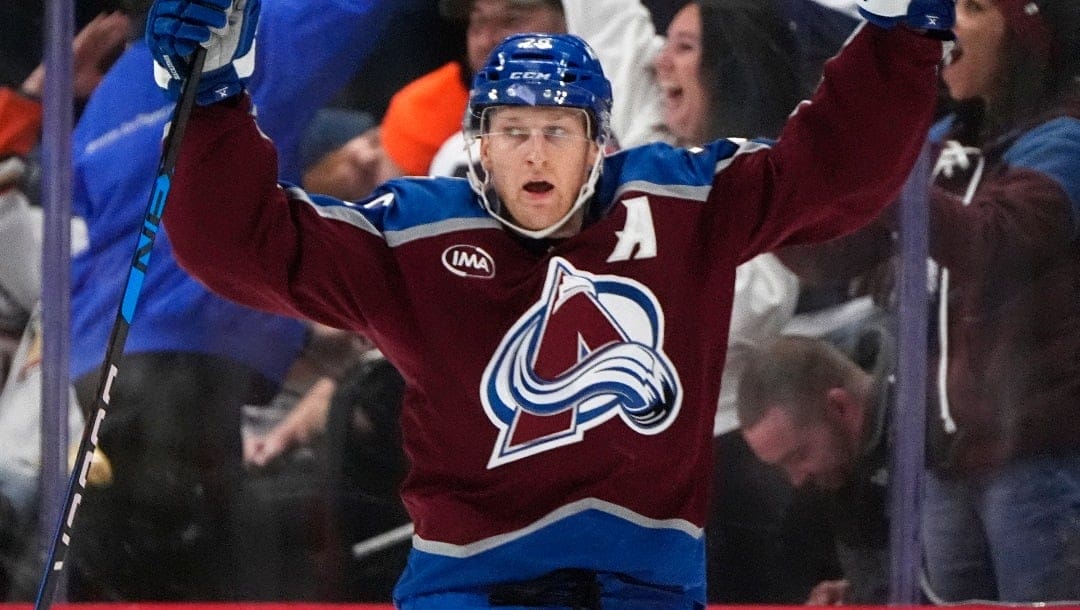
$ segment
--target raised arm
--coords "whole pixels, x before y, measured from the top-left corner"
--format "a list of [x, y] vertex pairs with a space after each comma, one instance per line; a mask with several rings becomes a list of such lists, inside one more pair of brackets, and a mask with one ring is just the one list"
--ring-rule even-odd
[[[745, 257], [783, 245], [824, 241], [851, 232], [873, 219], [896, 198], [924, 142], [936, 104], [936, 72], [942, 56], [942, 42], [906, 26], [884, 28], [872, 23], [865, 24], [840, 54], [825, 65], [825, 78], [812, 98], [798, 107], [773, 147], [747, 143], [731, 162], [747, 171], [718, 173], [712, 194], [715, 199], [747, 203], [729, 220], [746, 229], [749, 248]], [[951, 0], [935, 3], [944, 11], [953, 9]], [[946, 27], [952, 24], [948, 14], [935, 20]], [[738, 178], [747, 175], [761, 177], [747, 182]]]
[[304, 192], [279, 186], [275, 145], [262, 134], [251, 115], [251, 98], [245, 93], [258, 17], [257, 3], [202, 0], [188, 2], [156, 2], [148, 19], [147, 42], [154, 56], [159, 84], [175, 96], [188, 59], [197, 44], [208, 46], [206, 69], [177, 164], [165, 220], [176, 258], [183, 267], [216, 292], [242, 304], [275, 313], [310, 318], [329, 326], [364, 331], [363, 312], [354, 298], [363, 295], [378, 308], [380, 291], [365, 290], [354, 282], [359, 276], [380, 285], [380, 275], [392, 268], [382, 235], [354, 206], [348, 222], [339, 221], [325, 208], [347, 209], [341, 202], [326, 200], [327, 206], [316, 206]]

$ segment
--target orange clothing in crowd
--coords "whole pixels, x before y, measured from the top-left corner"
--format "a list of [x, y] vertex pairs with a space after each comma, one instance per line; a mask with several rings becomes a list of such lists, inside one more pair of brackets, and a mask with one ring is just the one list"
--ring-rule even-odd
[[40, 103], [24, 96], [9, 88], [0, 87], [0, 157], [13, 154], [25, 157], [37, 143], [40, 132], [42, 120], [42, 109]]
[[460, 130], [467, 105], [468, 95], [460, 62], [453, 61], [412, 81], [393, 96], [381, 124], [380, 136], [383, 149], [392, 161], [407, 175], [427, 175], [432, 159], [445, 140]]

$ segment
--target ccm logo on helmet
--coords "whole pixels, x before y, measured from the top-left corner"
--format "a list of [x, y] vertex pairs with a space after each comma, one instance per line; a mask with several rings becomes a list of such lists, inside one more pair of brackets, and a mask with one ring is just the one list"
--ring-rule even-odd
[[442, 261], [444, 265], [451, 273], [463, 277], [471, 277], [483, 279], [491, 279], [495, 273], [494, 259], [480, 247], [469, 245], [455, 245], [446, 249], [442, 255]]
[[510, 72], [509, 78], [512, 80], [522, 79], [527, 80], [551, 80], [552, 74], [534, 71], [520, 71], [518, 72]]

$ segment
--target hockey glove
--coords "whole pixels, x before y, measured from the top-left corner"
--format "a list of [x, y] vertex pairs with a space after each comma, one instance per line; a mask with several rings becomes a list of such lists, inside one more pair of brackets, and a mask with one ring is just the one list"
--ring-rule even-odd
[[946, 34], [953, 27], [955, 20], [955, 0], [857, 0], [858, 10], [863, 17], [870, 22], [887, 29], [902, 23], [911, 28]]
[[208, 105], [240, 93], [244, 88], [244, 80], [251, 75], [254, 67], [255, 37], [261, 0], [156, 0], [150, 9], [146, 29], [146, 41], [154, 59], [156, 81], [173, 101], [179, 99], [181, 87], [188, 70], [188, 60], [199, 44], [207, 49], [203, 73], [199, 84], [196, 100], [200, 105]]

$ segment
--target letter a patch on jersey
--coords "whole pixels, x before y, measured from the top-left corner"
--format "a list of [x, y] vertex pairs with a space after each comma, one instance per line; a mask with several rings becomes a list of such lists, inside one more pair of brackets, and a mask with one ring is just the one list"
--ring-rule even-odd
[[634, 431], [651, 436], [667, 429], [677, 415], [682, 399], [681, 382], [663, 350], [663, 316], [658, 301], [648, 288], [633, 280], [613, 275], [595, 275], [575, 269], [568, 261], [557, 257], [551, 260], [542, 297], [508, 332], [486, 368], [481, 384], [481, 399], [487, 414], [500, 433], [487, 467], [493, 467], [583, 440], [586, 431], [617, 417]]
[[628, 261], [632, 258], [639, 259], [652, 258], [657, 255], [657, 245], [654, 226], [648, 198], [643, 196], [627, 199], [622, 202], [626, 210], [626, 218], [623, 230], [616, 232], [618, 242], [606, 262]]

